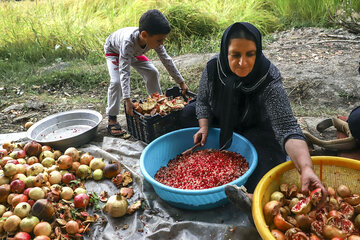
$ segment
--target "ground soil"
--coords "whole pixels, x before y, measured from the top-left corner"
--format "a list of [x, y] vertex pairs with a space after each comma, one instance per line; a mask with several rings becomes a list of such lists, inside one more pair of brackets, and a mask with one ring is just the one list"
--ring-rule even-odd
[[[284, 86], [289, 96], [296, 117], [305, 119], [313, 130], [316, 122], [329, 116], [346, 115], [356, 106], [360, 104], [360, 76], [358, 71], [360, 56], [360, 36], [341, 29], [301, 28], [275, 33], [265, 41], [264, 53], [282, 72]], [[12, 89], [12, 94], [2, 91], [3, 99], [0, 103], [0, 133], [4, 134], [15, 132], [25, 131], [24, 124], [29, 121], [35, 122], [51, 114], [67, 110], [81, 108], [95, 109], [103, 114], [104, 120], [99, 127], [100, 136], [107, 135], [106, 130], [105, 101], [91, 101], [92, 98], [105, 98], [107, 85], [103, 85], [102, 89], [97, 89], [92, 92], [83, 93], [73, 89], [63, 89], [59, 91], [46, 86], [39, 87], [39, 94], [31, 96], [19, 89]], [[185, 75], [187, 70], [196, 71], [193, 76], [200, 76], [202, 68], [213, 53], [204, 54], [189, 54], [173, 58], [181, 73]], [[48, 71], [66, 68], [66, 64], [49, 66]], [[80, 99], [89, 99], [88, 104], [84, 105], [83, 101], [77, 101]], [[120, 121], [125, 124], [124, 114], [120, 114]], [[156, 65], [161, 69], [161, 64], [155, 60]]]

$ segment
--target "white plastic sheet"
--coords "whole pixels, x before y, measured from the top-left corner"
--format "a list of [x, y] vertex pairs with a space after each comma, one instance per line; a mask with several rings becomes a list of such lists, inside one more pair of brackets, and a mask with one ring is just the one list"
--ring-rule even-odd
[[[145, 181], [140, 171], [139, 165], [139, 161], [142, 151], [147, 145], [140, 141], [133, 141], [116, 138], [104, 137], [103, 142], [92, 142], [79, 148], [82, 152], [88, 152], [94, 156], [104, 158], [106, 162], [119, 161], [121, 165], [132, 173], [133, 181], [131, 185], [134, 189], [134, 195], [128, 202], [132, 203], [139, 199], [144, 199], [145, 209], [141, 209], [130, 215], [126, 215], [120, 218], [113, 218], [102, 212], [97, 212], [100, 216], [99, 221], [91, 225], [90, 230], [90, 234], [86, 235], [84, 239], [104, 239], [108, 240], [119, 239], [141, 239], [152, 240], [171, 239], [191, 240], [228, 239], [251, 240], [261, 239], [255, 227], [250, 224], [245, 214], [238, 210], [233, 205], [229, 203], [224, 206], [209, 210], [193, 211], [185, 210], [173, 207], [158, 197], [150, 184]], [[99, 194], [103, 191], [107, 191], [110, 196], [120, 191], [110, 180], [106, 180], [96, 181], [90, 180], [86, 182], [86, 187], [89, 192], [94, 191]], [[15, 140], [25, 140], [20, 133]], [[1, 136], [0, 141], [7, 138]]]

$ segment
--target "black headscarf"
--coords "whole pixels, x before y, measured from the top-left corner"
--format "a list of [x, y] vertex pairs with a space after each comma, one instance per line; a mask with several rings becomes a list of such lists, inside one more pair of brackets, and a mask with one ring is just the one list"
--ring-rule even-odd
[[[210, 61], [207, 66], [211, 73], [213, 73], [214, 83], [216, 87], [217, 103], [215, 109], [219, 117], [221, 133], [220, 134], [220, 147], [226, 145], [225, 149], [231, 145], [234, 128], [240, 118], [239, 116], [245, 117], [246, 113], [245, 111], [240, 109], [244, 107], [244, 102], [249, 100], [248, 96], [253, 95], [269, 83], [273, 79], [268, 76], [270, 61], [262, 54], [262, 44], [261, 35], [258, 29], [252, 24], [245, 22], [237, 22], [228, 27], [223, 34], [221, 42], [220, 53], [216, 61]], [[251, 72], [245, 77], [240, 77], [231, 71], [228, 60], [228, 51], [231, 34], [239, 30], [243, 30], [252, 35], [255, 41], [256, 47], [256, 58], [254, 66]]]

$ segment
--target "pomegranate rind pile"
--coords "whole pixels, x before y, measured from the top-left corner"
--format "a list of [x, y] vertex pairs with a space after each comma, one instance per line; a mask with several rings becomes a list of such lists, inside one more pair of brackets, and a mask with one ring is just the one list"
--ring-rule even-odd
[[328, 186], [325, 205], [318, 205], [322, 197], [322, 193], [320, 188], [315, 189], [309, 194], [305, 195], [299, 192], [297, 185], [284, 183], [280, 185], [280, 189], [272, 193], [270, 197], [270, 201], [265, 204], [263, 211], [266, 223], [267, 223], [271, 232], [275, 239], [312, 240], [326, 239], [335, 240], [360, 240], [360, 195], [353, 193], [346, 185], [340, 185], [335, 189]]
[[164, 95], [160, 95], [159, 93], [154, 93], [143, 102], [142, 103], [138, 102], [139, 101], [134, 102], [134, 107], [137, 112], [145, 116], [153, 116], [157, 114], [163, 116], [173, 111], [178, 111], [183, 109], [188, 103], [191, 99], [190, 97], [188, 100], [189, 101], [185, 101], [183, 97], [179, 96], [171, 99]]
[[222, 151], [210, 149], [206, 149], [204, 150], [199, 150], [189, 154], [183, 155], [178, 155], [176, 158], [169, 161], [166, 167], [161, 167], [155, 175], [155, 180], [165, 185], [176, 188], [194, 190], [207, 189], [224, 185], [237, 179], [243, 175], [249, 168], [248, 163], [244, 157], [238, 153], [229, 151]]
[[[75, 148], [71, 147], [62, 152], [45, 145], [44, 146], [34, 141], [26, 143], [17, 143], [9, 142], [3, 143], [0, 149], [0, 239], [34, 239], [38, 240], [55, 239], [83, 239], [83, 235], [90, 231], [91, 224], [99, 220], [99, 216], [96, 212], [101, 210], [100, 202], [106, 203], [103, 207], [103, 212], [113, 217], [121, 217], [127, 214], [131, 214], [140, 208], [142, 203], [142, 199], [131, 200], [134, 194], [133, 188], [129, 185], [133, 182], [131, 173], [122, 168], [118, 162], [107, 163], [101, 158], [97, 158], [88, 153], [82, 153]], [[92, 179], [98, 181], [106, 178], [110, 180], [120, 189], [118, 194], [110, 196], [104, 191], [99, 194], [95, 192], [87, 192], [85, 185], [85, 180]], [[95, 214], [91, 215], [87, 210], [91, 209]], [[127, 201], [132, 201], [131, 205]]]

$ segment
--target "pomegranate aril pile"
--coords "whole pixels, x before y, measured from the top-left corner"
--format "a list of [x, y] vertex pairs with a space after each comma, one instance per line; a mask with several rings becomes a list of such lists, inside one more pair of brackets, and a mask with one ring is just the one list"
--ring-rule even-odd
[[212, 188], [226, 184], [237, 179], [245, 173], [248, 169], [248, 163], [243, 156], [235, 152], [207, 149], [205, 150], [199, 150], [187, 155], [180, 155], [169, 161], [166, 167], [162, 167], [155, 175], [156, 180], [168, 186], [181, 189], [190, 189], [195, 190]]

